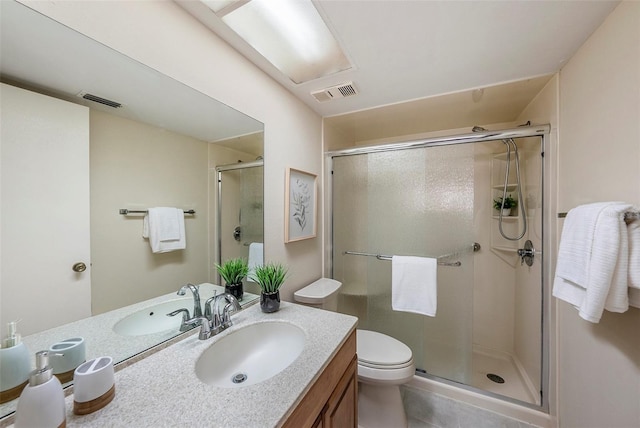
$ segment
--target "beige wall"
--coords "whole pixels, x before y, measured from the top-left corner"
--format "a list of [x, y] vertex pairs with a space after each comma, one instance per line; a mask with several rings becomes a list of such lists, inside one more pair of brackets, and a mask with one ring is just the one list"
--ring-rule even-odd
[[[92, 313], [97, 314], [174, 291], [187, 282], [199, 283], [208, 281], [208, 215], [207, 143], [148, 125], [92, 110], [90, 116], [91, 245], [92, 259]], [[185, 209], [196, 209], [196, 215], [185, 215], [186, 250], [152, 254], [147, 238], [142, 238], [143, 217], [139, 215], [122, 216], [117, 211], [121, 208], [144, 210], [156, 206], [173, 206]]]
[[[141, 1], [127, 2], [113, 0], [100, 2], [74, 1], [24, 1], [27, 5], [64, 24], [250, 116], [265, 124], [265, 244], [266, 260], [284, 262], [291, 267], [290, 276], [283, 288], [282, 298], [291, 300], [294, 291], [321, 276], [321, 239], [317, 238], [284, 245], [284, 191], [285, 169], [290, 166], [322, 176], [321, 118], [300, 101], [174, 3], [167, 1], [145, 2]], [[318, 236], [322, 236], [323, 224], [319, 223]], [[322, 212], [321, 202], [318, 209]]]
[[[564, 212], [580, 204], [620, 199], [640, 206], [640, 2], [621, 3], [560, 72], [560, 110], [558, 211]], [[558, 414], [560, 427], [640, 427], [640, 309], [632, 309], [622, 314], [605, 312], [600, 324], [592, 324], [581, 319], [570, 305], [558, 301]]]

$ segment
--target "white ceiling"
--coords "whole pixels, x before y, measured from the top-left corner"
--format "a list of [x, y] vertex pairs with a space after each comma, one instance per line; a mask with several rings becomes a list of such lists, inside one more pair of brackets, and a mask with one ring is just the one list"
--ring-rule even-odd
[[[471, 1], [382, 0], [374, 1], [315, 0], [317, 8], [343, 47], [354, 66], [352, 70], [297, 85], [283, 75], [230, 30], [204, 4], [191, 0], [175, 0], [183, 7], [322, 116], [331, 116], [448, 93], [478, 88], [550, 74], [557, 72], [620, 1], [549, 0]], [[360, 94], [319, 104], [309, 93], [349, 81], [353, 81]]]

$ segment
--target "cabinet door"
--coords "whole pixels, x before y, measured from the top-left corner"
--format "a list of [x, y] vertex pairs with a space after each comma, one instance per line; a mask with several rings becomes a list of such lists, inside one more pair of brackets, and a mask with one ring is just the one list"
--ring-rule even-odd
[[350, 427], [357, 428], [357, 360], [354, 359], [338, 384], [331, 396], [323, 413], [323, 428], [346, 428]]
[[[8, 321], [22, 319], [18, 330], [24, 335], [91, 316], [89, 187], [89, 108], [11, 86], [2, 83], [1, 96], [0, 158], [1, 162], [1, 275], [0, 279], [2, 329]], [[72, 268], [78, 262], [85, 263], [86, 270], [76, 273]]]

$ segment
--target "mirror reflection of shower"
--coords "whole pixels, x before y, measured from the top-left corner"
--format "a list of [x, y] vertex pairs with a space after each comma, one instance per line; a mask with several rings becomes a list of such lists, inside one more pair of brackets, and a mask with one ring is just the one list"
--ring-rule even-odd
[[[233, 164], [216, 166], [218, 188], [217, 193], [218, 212], [216, 228], [218, 244], [217, 259], [214, 263], [220, 264], [227, 260], [235, 258], [242, 258], [248, 261], [250, 271], [249, 276], [255, 267], [263, 263], [263, 247], [264, 233], [263, 210], [263, 161], [261, 157], [251, 162], [240, 162]], [[259, 290], [257, 284], [245, 278], [244, 290], [258, 295]]]
[[[506, 239], [512, 241], [519, 241], [525, 234], [527, 230], [527, 218], [524, 207], [525, 203], [522, 195], [522, 191], [520, 171], [520, 163], [517, 145], [512, 138], [502, 139], [507, 149], [506, 154], [506, 165], [505, 172], [502, 195], [500, 200], [501, 205], [499, 211], [499, 218], [498, 225], [501, 236]], [[516, 209], [519, 209], [522, 217], [522, 231], [515, 237], [511, 237], [506, 234], [503, 229], [503, 217], [505, 209], [505, 202], [508, 197], [507, 192], [509, 183], [512, 149], [515, 157], [516, 177], [516, 187], [518, 194]], [[479, 126], [474, 126], [472, 129], [473, 132], [483, 132], [488, 131], [484, 128]]]

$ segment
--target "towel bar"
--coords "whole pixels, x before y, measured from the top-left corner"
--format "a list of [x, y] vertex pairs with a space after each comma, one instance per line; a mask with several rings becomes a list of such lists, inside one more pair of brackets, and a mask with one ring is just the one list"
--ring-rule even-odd
[[[640, 219], [640, 212], [636, 211], [631, 211], [629, 212], [625, 212], [624, 216], [624, 220], [627, 224], [639, 219]], [[560, 212], [562, 213], [558, 213], [558, 218], [566, 218], [566, 217], [568, 213], [566, 212]]]
[[[149, 210], [137, 210], [120, 209], [118, 213], [122, 215], [137, 214], [147, 214]], [[188, 209], [190, 210], [183, 210], [185, 214], [189, 214], [193, 215], [196, 214], [196, 211], [192, 209]]]
[[[375, 257], [379, 260], [392, 260], [393, 256], [389, 255], [377, 254], [361, 252], [349, 251], [344, 251], [343, 254], [346, 255], [351, 255], [366, 256]], [[464, 250], [447, 254], [437, 257], [437, 259], [441, 259], [453, 256], [461, 252], [465, 252], [471, 249], [475, 252], [480, 251], [481, 247], [479, 243], [475, 243], [468, 249], [464, 249]], [[445, 266], [458, 267], [462, 265], [460, 261], [452, 262], [438, 261], [437, 264], [441, 266]]]

